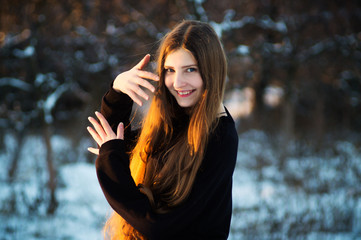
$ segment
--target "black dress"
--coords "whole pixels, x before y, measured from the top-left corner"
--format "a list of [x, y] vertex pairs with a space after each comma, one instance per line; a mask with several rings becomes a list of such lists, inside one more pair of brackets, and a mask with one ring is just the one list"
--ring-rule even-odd
[[[191, 192], [188, 199], [167, 214], [157, 214], [153, 212], [147, 197], [139, 191], [131, 176], [129, 166], [129, 157], [127, 153], [134, 139], [134, 133], [127, 127], [124, 140], [112, 140], [105, 143], [101, 146], [99, 155], [96, 161], [96, 169], [99, 182], [106, 198], [112, 208], [136, 229], [149, 239], [227, 239], [229, 232], [232, 209], [232, 178], [236, 160], [238, 144], [238, 137], [233, 120], [227, 110], [227, 116], [222, 116], [215, 130], [211, 133], [202, 164], [198, 172]], [[128, 96], [110, 89], [103, 98], [101, 111], [115, 131], [119, 122], [123, 122], [124, 126], [128, 126], [133, 102]]]

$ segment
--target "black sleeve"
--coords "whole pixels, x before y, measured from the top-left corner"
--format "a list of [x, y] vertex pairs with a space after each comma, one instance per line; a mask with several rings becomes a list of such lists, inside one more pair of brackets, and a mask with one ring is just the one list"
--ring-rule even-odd
[[123, 122], [125, 128], [124, 139], [125, 139], [127, 148], [126, 149], [128, 153], [134, 144], [135, 139], [139, 131], [136, 130], [134, 131], [131, 130], [130, 116], [132, 111], [133, 101], [129, 96], [123, 93], [116, 91], [111, 87], [108, 91], [103, 97], [101, 105], [101, 112], [108, 122], [115, 133], [116, 133], [118, 124], [121, 122]]
[[101, 107], [101, 112], [107, 120], [114, 131], [119, 123], [119, 122], [123, 122], [125, 126], [129, 125], [129, 119], [131, 114], [133, 102], [131, 98], [127, 95], [123, 93], [115, 91], [113, 88], [110, 88], [107, 93], [103, 96]]
[[128, 157], [124, 152], [124, 141], [120, 140], [114, 140], [104, 143], [100, 149], [100, 153], [96, 162], [97, 173], [99, 181], [106, 198], [114, 210], [136, 229], [150, 239], [177, 239], [181, 236], [187, 236], [187, 239], [193, 239], [190, 235], [196, 236], [197, 234], [208, 239], [226, 239], [228, 235], [232, 206], [231, 192], [232, 186], [232, 177], [237, 155], [238, 138], [234, 128], [234, 122], [231, 124], [227, 122], [226, 127], [222, 127], [218, 135], [211, 138], [210, 139], [202, 166], [196, 178], [190, 195], [184, 203], [165, 214], [157, 214], [153, 212], [147, 197], [138, 190], [130, 174]]

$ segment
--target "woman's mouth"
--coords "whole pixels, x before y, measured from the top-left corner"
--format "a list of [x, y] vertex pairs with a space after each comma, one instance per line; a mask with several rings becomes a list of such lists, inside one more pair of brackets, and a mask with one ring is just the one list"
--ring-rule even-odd
[[194, 88], [194, 90], [190, 90], [176, 91], [178, 95], [178, 96], [183, 97], [187, 97], [192, 94], [195, 90]]

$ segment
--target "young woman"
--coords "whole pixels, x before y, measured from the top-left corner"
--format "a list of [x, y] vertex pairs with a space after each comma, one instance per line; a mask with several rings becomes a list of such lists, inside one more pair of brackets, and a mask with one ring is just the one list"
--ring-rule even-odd
[[[106, 198], [115, 212], [105, 226], [106, 234], [111, 239], [228, 239], [232, 207], [232, 177], [236, 161], [238, 139], [233, 119], [222, 104], [226, 74], [226, 58], [220, 42], [215, 32], [208, 24], [195, 21], [183, 21], [165, 36], [158, 51], [157, 75], [143, 70], [151, 58], [147, 54], [134, 68], [117, 76], [110, 89], [103, 98], [101, 113], [95, 112], [99, 122], [92, 117], [88, 118], [94, 127], [87, 127], [91, 135], [99, 145], [99, 149], [89, 148], [90, 152], [97, 154], [96, 169], [100, 184]], [[131, 131], [130, 118], [133, 102], [139, 105], [150, 97], [143, 89], [148, 89], [154, 93], [150, 107], [139, 131]], [[153, 87], [149, 80], [158, 82], [157, 87]]]

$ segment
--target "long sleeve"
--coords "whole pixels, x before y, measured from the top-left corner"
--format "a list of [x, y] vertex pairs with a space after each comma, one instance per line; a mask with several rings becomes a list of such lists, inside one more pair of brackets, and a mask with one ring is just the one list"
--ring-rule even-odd
[[119, 92], [117, 92], [112, 88], [110, 88], [106, 94], [104, 96], [102, 100], [101, 108], [101, 112], [105, 117], [109, 123], [113, 130], [116, 130], [118, 124], [121, 120], [124, 124], [125, 127], [129, 124], [129, 120], [132, 109], [133, 102], [131, 98], [127, 95]]
[[[129, 165], [129, 158], [126, 152], [126, 143], [122, 140], [114, 140], [104, 143], [100, 149], [100, 153], [96, 161], [96, 166], [98, 178], [105, 196], [112, 208], [136, 229], [150, 239], [224, 239], [228, 237], [232, 208], [232, 177], [236, 161], [238, 138], [232, 118], [230, 116], [221, 118], [217, 128], [210, 137], [203, 162], [195, 181], [190, 195], [185, 202], [165, 214], [157, 214], [153, 212], [147, 197], [139, 191], [130, 174]], [[107, 119], [112, 124], [116, 124], [120, 120], [125, 122], [129, 117], [124, 113], [109, 114]], [[102, 108], [106, 112], [106, 107], [119, 109], [120, 101], [111, 102], [107, 99], [111, 93], [102, 101], [107, 101]]]
[[126, 146], [127, 153], [131, 149], [134, 144], [135, 138], [139, 132], [137, 130], [133, 131], [131, 129], [130, 117], [132, 112], [133, 100], [127, 95], [123, 93], [116, 91], [111, 87], [108, 91], [103, 97], [101, 107], [101, 112], [108, 122], [112, 128], [115, 133], [117, 131], [117, 127], [120, 122], [123, 122], [125, 129], [124, 137]]

